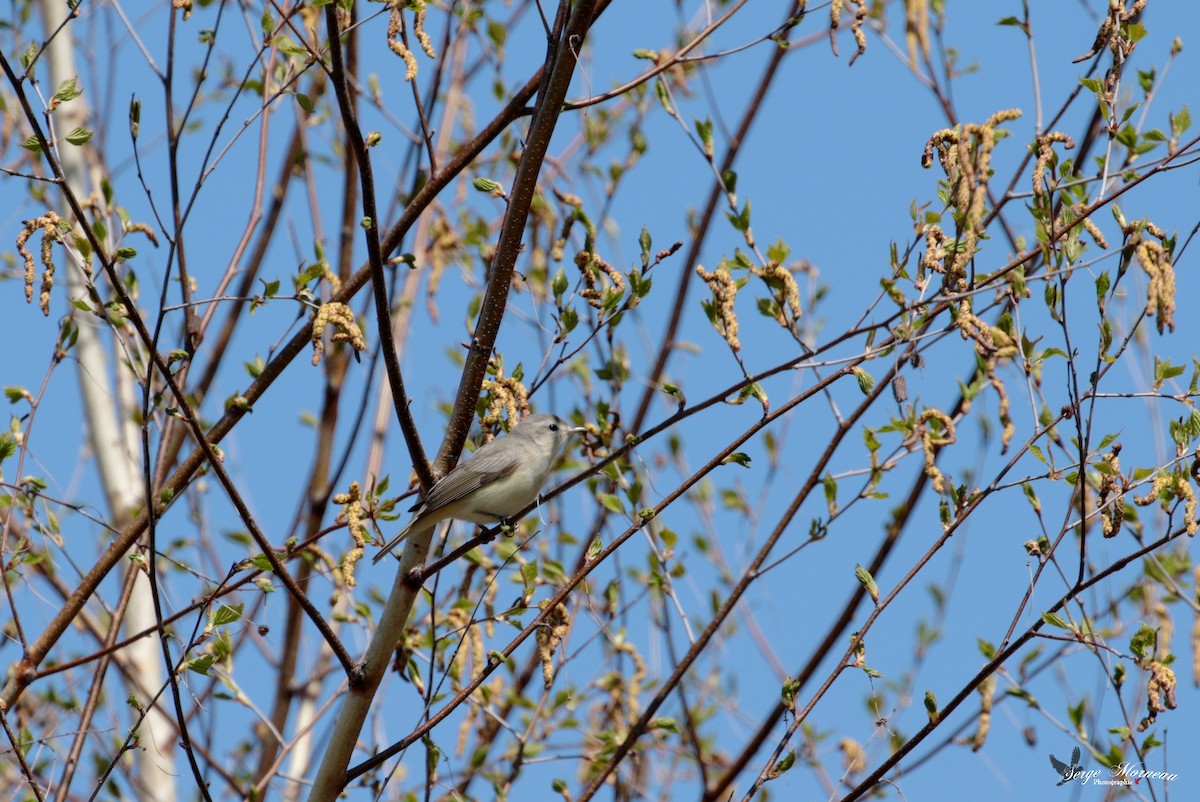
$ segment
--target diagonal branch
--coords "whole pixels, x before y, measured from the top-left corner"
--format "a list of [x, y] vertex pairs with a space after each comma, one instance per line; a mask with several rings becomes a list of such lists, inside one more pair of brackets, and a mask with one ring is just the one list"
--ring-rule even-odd
[[[474, 418], [475, 406], [504, 314], [516, 261], [522, 249], [522, 237], [537, 187], [537, 179], [566, 96], [584, 36], [594, 19], [595, 0], [585, 0], [577, 5], [547, 60], [545, 86], [539, 98], [535, 115], [528, 132], [509, 196], [509, 202], [490, 269], [487, 287], [455, 400], [447, 431], [437, 458], [437, 466], [443, 472], [453, 465], [462, 449]], [[570, 4], [564, 0], [559, 9], [564, 9]]]
[[[125, 527], [82, 578], [74, 591], [13, 668], [0, 695], [0, 708], [13, 705], [37, 675], [38, 666], [70, 626], [96, 588], [146, 530], [148, 518], [145, 509]], [[421, 214], [444, 188], [458, 175], [514, 120], [522, 115], [526, 103], [532, 98], [542, 74], [540, 69], [514, 95], [507, 106], [475, 137], [461, 148], [440, 174], [432, 177], [416, 194], [381, 243], [385, 254], [394, 250]], [[311, 341], [312, 325], [309, 321], [280, 350], [243, 394], [248, 406], [234, 405], [206, 432], [207, 441], [216, 445], [225, 437]], [[178, 468], [163, 484], [157, 502], [159, 515], [170, 503], [161, 499], [179, 498], [205, 459], [204, 451], [196, 447], [183, 459]], [[363, 267], [343, 285], [342, 289], [332, 300], [347, 302], [370, 280], [369, 267]], [[17, 87], [19, 81], [0, 52], [0, 63], [12, 84]]]
[[363, 222], [380, 345], [398, 419], [414, 468], [423, 490], [427, 492], [435, 482], [411, 412], [395, 346], [379, 230], [379, 224], [373, 174], [369, 152], [358, 123], [354, 103], [350, 95], [341, 46], [337, 33], [336, 8], [332, 5], [327, 7], [326, 19], [330, 29], [331, 78], [345, 130], [355, 156], [362, 193]]
[[[537, 186], [538, 176], [572, 76], [584, 36], [593, 21], [596, 0], [584, 0], [575, 7], [550, 54], [542, 74], [544, 84], [510, 196], [510, 202], [491, 269], [488, 286], [447, 432], [437, 461], [438, 467], [447, 468], [460, 451], [473, 420], [478, 394], [503, 316], [516, 261], [521, 249], [521, 238]], [[347, 768], [396, 643], [400, 638], [421, 587], [419, 572], [413, 573], [425, 561], [434, 530], [429, 530], [409, 539], [360, 672], [353, 677], [336, 721], [309, 797], [311, 802], [333, 802], [348, 783]], [[337, 17], [333, 5], [326, 8], [326, 21], [332, 43], [337, 41]], [[560, 19], [570, 5], [569, 0], [561, 0]]]

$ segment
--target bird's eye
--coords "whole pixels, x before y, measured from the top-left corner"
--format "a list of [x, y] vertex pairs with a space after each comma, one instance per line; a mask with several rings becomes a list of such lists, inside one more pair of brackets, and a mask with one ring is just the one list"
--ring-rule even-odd
[[555, 432], [559, 430], [559, 426], [554, 423], [549, 424], [549, 426], [550, 430]]

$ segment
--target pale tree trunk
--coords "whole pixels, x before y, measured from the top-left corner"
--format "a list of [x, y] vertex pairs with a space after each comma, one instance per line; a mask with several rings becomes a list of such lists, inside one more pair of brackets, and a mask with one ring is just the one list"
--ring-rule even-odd
[[[121, 528], [143, 503], [137, 427], [132, 423], [137, 405], [137, 380], [121, 358], [110, 361], [105, 349], [102, 325], [88, 315], [75, 315], [79, 335], [75, 348], [81, 399], [91, 447], [114, 527]], [[175, 744], [177, 737], [174, 723], [155, 705], [140, 726], [140, 748], [130, 751], [134, 765], [131, 773], [140, 800], [171, 802], [175, 799]], [[53, 88], [78, 75], [74, 55], [73, 25], [63, 25], [68, 5], [57, 0], [42, 0], [41, 9], [46, 31], [54, 35], [44, 51]], [[162, 654], [154, 638], [142, 638], [120, 652], [122, 662], [129, 667], [127, 691], [146, 707], [164, 682]], [[58, 151], [67, 185], [78, 198], [88, 198], [98, 184], [99, 171], [94, 162], [89, 169], [85, 149], [67, 145]], [[156, 620], [150, 583], [146, 575], [131, 561], [125, 569], [138, 572], [124, 624], [126, 635], [154, 628]], [[55, 114], [59, 133], [88, 125], [88, 109], [85, 94], [60, 107]], [[66, 269], [68, 291], [70, 298], [87, 298], [86, 289], [80, 270]]]

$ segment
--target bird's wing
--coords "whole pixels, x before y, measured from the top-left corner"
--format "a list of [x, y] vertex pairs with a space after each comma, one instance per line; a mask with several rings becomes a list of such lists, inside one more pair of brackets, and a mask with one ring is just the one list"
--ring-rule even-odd
[[1076, 747], [1073, 751], [1071, 758], [1072, 765], [1078, 765], [1079, 763], [1081, 752], [1079, 747]]
[[467, 460], [462, 463], [441, 479], [432, 489], [422, 505], [422, 512], [435, 511], [459, 501], [481, 487], [513, 473], [518, 468], [518, 461], [488, 448], [490, 443], [481, 447]]
[[372, 561], [377, 564], [413, 531], [427, 514], [436, 512], [459, 501], [476, 490], [515, 471], [519, 463], [515, 460], [494, 452], [489, 443], [483, 446], [434, 485], [429, 495], [410, 510], [416, 513], [408, 525], [385, 545]]
[[1065, 773], [1069, 767], [1068, 765], [1059, 760], [1052, 754], [1049, 755], [1050, 762], [1055, 771], [1061, 775]]

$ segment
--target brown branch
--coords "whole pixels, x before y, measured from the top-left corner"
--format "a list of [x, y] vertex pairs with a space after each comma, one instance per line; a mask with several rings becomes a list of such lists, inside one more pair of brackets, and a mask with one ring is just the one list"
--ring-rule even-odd
[[[307, 504], [304, 539], [310, 539], [319, 532], [328, 508], [332, 482], [336, 481], [331, 472], [332, 455], [343, 387], [349, 364], [349, 351], [342, 349], [330, 352], [324, 361], [325, 385], [315, 453], [305, 497]], [[299, 606], [290, 597], [284, 615], [284, 632], [270, 719], [274, 732], [285, 733], [292, 704], [298, 695], [307, 694], [308, 683], [296, 683], [295, 676], [301, 646], [303, 621]], [[356, 226], [358, 175], [356, 150], [348, 147], [343, 154], [343, 184], [339, 234], [338, 272], [341, 279], [346, 280], [350, 275]], [[265, 789], [276, 769], [278, 751], [286, 745], [265, 737], [254, 774], [258, 779], [254, 787]], [[358, 69], [358, 35], [356, 30], [347, 40], [346, 61], [350, 74], [356, 74]], [[306, 590], [313, 574], [311, 561], [302, 559], [296, 581]], [[352, 6], [349, 13], [352, 24], [357, 19], [358, 7]], [[296, 127], [297, 142], [301, 129]]]
[[[87, 655], [55, 664], [47, 668], [34, 672], [33, 679], [37, 680], [77, 668], [124, 649], [136, 641], [163, 631], [165, 627], [182, 619], [194, 612], [206, 607], [213, 601], [238, 590], [261, 576], [265, 571], [261, 569], [251, 569], [241, 578], [223, 585], [217, 590], [189, 604], [166, 618], [160, 623], [130, 635], [108, 647], [103, 647]], [[306, 549], [331, 532], [341, 528], [345, 525], [338, 525], [324, 530], [305, 541], [295, 544], [285, 557], [291, 559], [301, 555]], [[43, 575], [60, 594], [64, 601], [70, 598], [74, 588], [69, 587], [58, 577], [43, 570]], [[96, 630], [92, 632], [95, 638], [103, 643], [103, 639]]]
[[525, 138], [525, 146], [516, 170], [500, 235], [490, 269], [487, 286], [459, 385], [447, 431], [437, 458], [437, 466], [443, 474], [457, 460], [472, 424], [481, 386], [504, 315], [516, 261], [522, 249], [522, 237], [537, 188], [537, 180], [570, 83], [585, 34], [592, 23], [596, 0], [582, 0], [574, 9], [556, 48], [552, 63], [547, 63], [545, 88], [538, 101], [536, 113]]
[[10, 744], [11, 752], [16, 756], [17, 762], [37, 801], [44, 802], [45, 797], [35, 778], [31, 768], [25, 758], [25, 751], [22, 743], [11, 728], [5, 710], [0, 707], [0, 726], [2, 726]]
[[[729, 787], [766, 741], [786, 710], [781, 700], [777, 701], [772, 709], [763, 718], [761, 723], [734, 761], [728, 764], [725, 771], [713, 786], [706, 788], [702, 798], [703, 802], [715, 802], [726, 797]], [[865, 588], [858, 584], [835, 620], [830, 625], [821, 641], [811, 649], [809, 659], [794, 677], [794, 682], [802, 689], [820, 665], [842, 639], [866, 593]], [[928, 475], [922, 470], [914, 481], [904, 505], [903, 517], [888, 523], [884, 539], [877, 548], [867, 568], [872, 576], [878, 576], [899, 539], [928, 482]]]
[[[956, 519], [895, 586], [889, 594], [878, 603], [865, 622], [857, 631], [851, 647], [802, 711], [798, 712], [747, 795], [752, 795], [768, 778], [769, 769], [780, 757], [785, 745], [840, 674], [853, 664], [852, 657], [855, 644], [859, 643], [881, 613], [916, 576], [923, 567], [949, 540], [976, 509], [997, 490], [1002, 480], [1028, 450], [1027, 446], [1010, 458], [989, 486], [977, 496], [969, 506], [957, 515]], [[773, 711], [739, 759], [723, 777], [720, 785], [706, 793], [705, 800], [718, 799], [732, 781], [734, 774], [742, 768], [761, 744], [781, 713]], [[1001, 647], [1008, 643], [1013, 631], [1032, 595], [1042, 571], [1050, 562], [1043, 560], [1039, 565], [1026, 590], [1008, 631], [1001, 641]], [[1079, 418], [1078, 408], [1084, 399], [1080, 399], [1075, 404], [1070, 415], [1065, 411], [1043, 425], [1030, 441], [1031, 444], [1070, 417]], [[928, 478], [922, 471], [910, 492], [904, 518], [892, 524], [897, 527], [907, 520]], [[1117, 361], [1101, 365], [1084, 398], [1094, 399], [1097, 384]], [[1051, 546], [1048, 557], [1053, 555], [1072, 527], [1064, 520], [1058, 537]], [[1137, 330], [1135, 325], [1126, 338], [1120, 352], [1127, 348]], [[955, 416], [961, 413], [965, 402], [961, 395], [955, 407]], [[813, 661], [818, 662], [826, 656], [827, 652], [814, 650]], [[1081, 575], [1075, 587], [1082, 589], [1083, 580]], [[938, 721], [944, 721], [946, 711], [942, 711]], [[802, 680], [811, 678], [811, 670]], [[1066, 515], [1070, 514], [1072, 507], [1068, 505]], [[856, 593], [857, 600], [861, 600], [861, 593]], [[884, 542], [889, 551], [892, 544]], [[876, 570], [873, 566], [870, 573], [875, 574]], [[852, 612], [849, 607], [842, 613]], [[809, 667], [816, 669], [811, 661]]]
[[[1008, 647], [1002, 649], [977, 672], [950, 701], [940, 708], [936, 722], [930, 721], [894, 752], [848, 794], [842, 798], [842, 802], [853, 802], [869, 792], [882, 779], [884, 775], [927, 737], [955, 710], [976, 691], [980, 683], [993, 674], [1041, 630], [1046, 623], [1044, 618], [1040, 618]], [[1180, 537], [1186, 532], [1186, 526], [1180, 528], [1120, 559], [1081, 584], [1068, 589], [1051, 607], [1047, 608], [1046, 613], [1056, 613], [1075, 597], [1121, 570], [1135, 561]]]
[[418, 480], [426, 493], [436, 480], [427, 461], [417, 428], [412, 416], [395, 345], [383, 262], [385, 258], [380, 242], [378, 213], [370, 154], [358, 124], [354, 101], [351, 97], [337, 29], [337, 8], [331, 5], [326, 8], [326, 20], [330, 35], [330, 74], [344, 127], [356, 160], [362, 193], [363, 227], [366, 240], [380, 346], [398, 419]]
[[[36, 640], [31, 643], [0, 692], [0, 708], [13, 704], [36, 675], [37, 667], [69, 626], [94, 590], [146, 529], [147, 517], [144, 509], [110, 544]], [[414, 197], [383, 241], [384, 252], [388, 253], [396, 247], [427, 206], [489, 144], [514, 120], [521, 116], [525, 105], [535, 90], [541, 74], [540, 70], [514, 96], [507, 106], [474, 138], [466, 144], [437, 176], [433, 176]], [[296, 356], [306, 348], [311, 339], [311, 323], [307, 323], [287, 342], [243, 394], [250, 406], [264, 394]], [[187, 487], [195, 473], [204, 462], [205, 453], [196, 447], [162, 485], [158, 498], [178, 498]], [[245, 415], [249, 407], [233, 406], [208, 431], [207, 438], [210, 443], [219, 443]], [[353, 297], [370, 279], [369, 267], [359, 270], [332, 299], [344, 302]], [[19, 90], [19, 82], [1, 52], [0, 63], [11, 84]], [[166, 509], [169, 502], [160, 502], [159, 513]], [[28, 108], [23, 92], [16, 91]]]
[[[527, 139], [527, 146], [517, 169], [507, 217], [499, 239], [481, 315], [463, 373], [450, 425], [438, 459], [438, 467], [445, 467], [460, 452], [473, 418], [481, 383], [504, 311], [524, 225], [536, 188], [537, 178], [585, 34], [593, 20], [594, 1], [586, 0], [575, 7], [552, 59], [543, 70], [545, 88]], [[351, 678], [350, 686], [337, 717], [329, 743], [315, 777], [309, 799], [319, 802], [335, 799], [345, 787], [349, 762], [395, 643], [407, 620], [420, 585], [411, 581], [411, 572], [427, 558], [432, 533], [431, 529], [409, 539], [360, 671]], [[331, 39], [336, 39], [338, 21], [333, 6], [326, 8], [326, 23]], [[343, 119], [347, 111], [343, 102]]]
[[[595, 768], [590, 781], [578, 797], [579, 802], [585, 802], [596, 794], [645, 731], [657, 711], [739, 603], [803, 502], [821, 480], [821, 476], [841, 441], [867, 410], [887, 389], [902, 364], [902, 358], [897, 358], [853, 413], [842, 420], [799, 491], [776, 526], [747, 566], [738, 582], [729, 592], [719, 609], [668, 677], [662, 681], [661, 687], [621, 742], [601, 767]], [[751, 429], [752, 433], [813, 395], [825, 389], [837, 379], [847, 375], [865, 359], [861, 357], [848, 364], [827, 379], [816, 384], [764, 418]], [[734, 446], [739, 445], [749, 437], [739, 437]]]
[[[198, 443], [196, 467], [203, 461], [208, 461], [253, 534], [257, 532], [256, 536], [273, 568], [281, 570], [280, 579], [299, 599], [326, 637], [333, 636], [330, 646], [350, 660], [328, 626], [303, 594], [299, 593], [290, 576], [276, 558], [235, 489], [212, 445], [207, 439], [185, 394], [153, 345], [155, 338], [148, 330], [125, 286], [116, 273], [114, 265], [92, 227], [86, 224], [86, 215], [72, 189], [66, 184], [61, 165], [55, 157], [23, 90], [7, 59], [0, 52], [0, 65], [8, 78], [39, 143], [42, 152], [53, 173], [63, 182], [63, 195], [89, 241], [142, 344], [147, 348], [150, 361], [160, 374], [179, 406]], [[69, 623], [69, 618], [47, 643], [46, 632], [26, 651], [0, 697], [0, 707], [11, 705], [45, 653]], [[112, 543], [100, 562], [88, 574], [86, 578], [95, 580], [95, 584], [84, 583], [72, 599], [78, 598], [80, 606], [102, 578], [139, 535], [140, 531], [114, 555], [112, 549], [122, 541]], [[164, 505], [148, 517], [145, 512], [137, 519], [153, 528], [153, 517], [166, 509]], [[143, 447], [148, 460], [149, 454], [146, 428], [143, 426]], [[99, 570], [109, 555], [113, 558], [112, 563]], [[147, 375], [145, 391], [148, 397], [150, 382]], [[199, 783], [198, 767], [193, 764], [193, 770]], [[147, 462], [147, 484], [151, 480]], [[65, 610], [55, 617], [55, 622], [64, 615]]]
[[[847, 375], [866, 358], [862, 357], [852, 361], [830, 376], [824, 378], [759, 421], [654, 507], [651, 515], [643, 519], [614, 540], [593, 559], [586, 561], [547, 604], [547, 609], [554, 609], [596, 567], [648, 521], [660, 513], [766, 425], [817, 393], [825, 392], [833, 382]], [[783, 363], [747, 379], [673, 415], [634, 440], [615, 450], [607, 457], [542, 497], [543, 502], [574, 486], [625, 455], [638, 444], [672, 427], [681, 420], [721, 402], [742, 387], [786, 370], [794, 369], [803, 357]], [[348, 772], [347, 781], [360, 776], [409, 746], [425, 735], [477, 689], [500, 663], [493, 662], [491, 666], [479, 674], [437, 713], [411, 734]], [[542, 624], [543, 612], [498, 654], [509, 657], [520, 644]], [[876, 385], [865, 405], [846, 426], [847, 431], [861, 413], [888, 385], [902, 359]], [[694, 647], [684, 659], [695, 660], [702, 645]], [[711, 624], [704, 637], [710, 640], [718, 626], [719, 622]], [[418, 571], [408, 577], [409, 584], [423, 579]], [[931, 321], [947, 307], [943, 305], [930, 316]], [[886, 351], [892, 343], [889, 339], [878, 346]], [[668, 680], [663, 686], [668, 694], [673, 683]], [[818, 468], [812, 475], [819, 478], [820, 472]], [[835, 339], [840, 342], [847, 335]], [[731, 605], [721, 610], [732, 610]]]
[[[86, 700], [80, 714], [77, 731], [69, 749], [59, 782], [56, 798], [57, 802], [65, 802], [87, 737], [91, 730], [91, 723], [101, 697], [104, 683], [108, 668], [113, 659], [111, 652], [106, 652], [99, 660], [93, 675]], [[121, 594], [117, 605], [108, 623], [109, 629], [103, 640], [104, 649], [112, 649], [118, 637], [139, 572], [135, 569], [126, 572], [122, 582]]]
[[[731, 6], [722, 15], [692, 37], [691, 41], [672, 54], [670, 58], [663, 59], [641, 75], [619, 86], [600, 94], [564, 104], [564, 110], [576, 110], [599, 104], [628, 93], [665, 72], [676, 67], [685, 61], [687, 54], [710, 39], [714, 33], [745, 5], [748, 0], [738, 0]], [[800, 4], [796, 3], [793, 8], [798, 9]]]
[[[726, 194], [726, 189], [720, 181], [714, 181], [703, 211], [692, 234], [691, 243], [680, 272], [678, 286], [675, 292], [675, 303], [657, 355], [646, 386], [631, 424], [631, 431], [639, 431], [649, 411], [650, 404], [660, 391], [660, 382], [668, 360], [675, 350], [677, 333], [682, 320], [692, 277], [718, 204]], [[723, 175], [732, 169], [753, 123], [757, 119], [763, 103], [784, 58], [791, 50], [777, 47], [773, 51], [757, 87], [744, 112], [734, 135], [730, 140], [718, 174]], [[800, 3], [793, 2], [788, 18], [800, 12]]]

